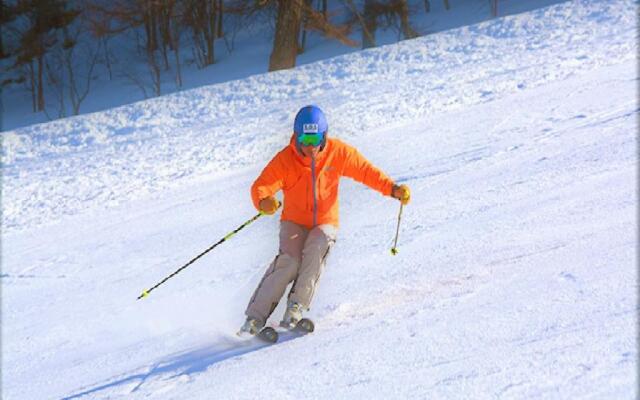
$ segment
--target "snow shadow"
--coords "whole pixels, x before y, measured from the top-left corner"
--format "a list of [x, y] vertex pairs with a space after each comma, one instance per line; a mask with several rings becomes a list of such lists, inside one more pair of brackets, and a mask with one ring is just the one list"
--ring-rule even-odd
[[[203, 372], [212, 366], [225, 360], [237, 357], [268, 347], [273, 346], [256, 339], [249, 339], [245, 342], [230, 340], [226, 345], [216, 346], [205, 346], [186, 352], [170, 356], [156, 363], [146, 372], [140, 372], [132, 373], [68, 396], [61, 398], [61, 400], [69, 400], [81, 398], [90, 395], [96, 395], [102, 392], [121, 387], [136, 384], [128, 393], [132, 394], [138, 391], [146, 382], [150, 382], [157, 378], [161, 378], [166, 381]], [[300, 336], [292, 333], [281, 332], [278, 344], [292, 340]]]
[[61, 398], [61, 400], [69, 400], [81, 398], [90, 395], [97, 395], [102, 392], [125, 386], [134, 385], [128, 393], [136, 393], [147, 381], [152, 381], [156, 378], [161, 378], [165, 381], [172, 380], [181, 376], [196, 374], [203, 372], [213, 365], [228, 359], [241, 356], [269, 346], [269, 344], [259, 342], [256, 338], [246, 342], [220, 346], [205, 346], [197, 349], [171, 356], [156, 363], [146, 372], [140, 372], [132, 373], [68, 396]]

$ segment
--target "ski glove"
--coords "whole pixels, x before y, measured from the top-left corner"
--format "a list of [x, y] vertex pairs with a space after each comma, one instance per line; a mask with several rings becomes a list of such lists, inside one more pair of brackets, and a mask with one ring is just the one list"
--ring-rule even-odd
[[403, 184], [404, 185], [397, 186], [399, 185], [393, 185], [391, 196], [399, 200], [403, 205], [407, 205], [410, 201], [410, 191], [408, 186]]
[[270, 196], [260, 200], [259, 204], [259, 208], [262, 213], [268, 215], [272, 215], [277, 211], [280, 206], [280, 204], [278, 200], [274, 197]]

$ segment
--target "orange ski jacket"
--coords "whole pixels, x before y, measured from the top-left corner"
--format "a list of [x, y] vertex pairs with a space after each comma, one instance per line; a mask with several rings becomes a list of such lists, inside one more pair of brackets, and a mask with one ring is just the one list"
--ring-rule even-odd
[[266, 166], [251, 187], [252, 202], [259, 211], [259, 201], [273, 195], [282, 189], [284, 193], [284, 206], [281, 219], [299, 224], [309, 228], [323, 224], [339, 225], [338, 189], [340, 176], [346, 176], [364, 184], [384, 195], [390, 196], [394, 182], [380, 170], [367, 161], [355, 148], [337, 139], [328, 138], [324, 147], [314, 159], [302, 155], [296, 146], [295, 134], [288, 145], [278, 153]]

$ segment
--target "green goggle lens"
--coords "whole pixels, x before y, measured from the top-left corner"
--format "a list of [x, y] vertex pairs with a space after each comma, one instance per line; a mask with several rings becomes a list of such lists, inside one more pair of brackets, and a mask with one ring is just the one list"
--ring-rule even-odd
[[311, 146], [315, 147], [320, 145], [324, 139], [324, 135], [322, 134], [303, 134], [298, 136], [298, 141], [301, 145], [306, 146]]

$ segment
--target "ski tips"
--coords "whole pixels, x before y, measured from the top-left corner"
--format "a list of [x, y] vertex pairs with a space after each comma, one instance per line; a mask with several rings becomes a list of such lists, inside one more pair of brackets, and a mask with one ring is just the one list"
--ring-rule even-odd
[[136, 298], [139, 300], [148, 296], [149, 294], [150, 293], [146, 290], [144, 290], [141, 295]]
[[391, 254], [393, 255], [397, 255], [398, 253], [398, 249], [394, 247], [391, 250]]

